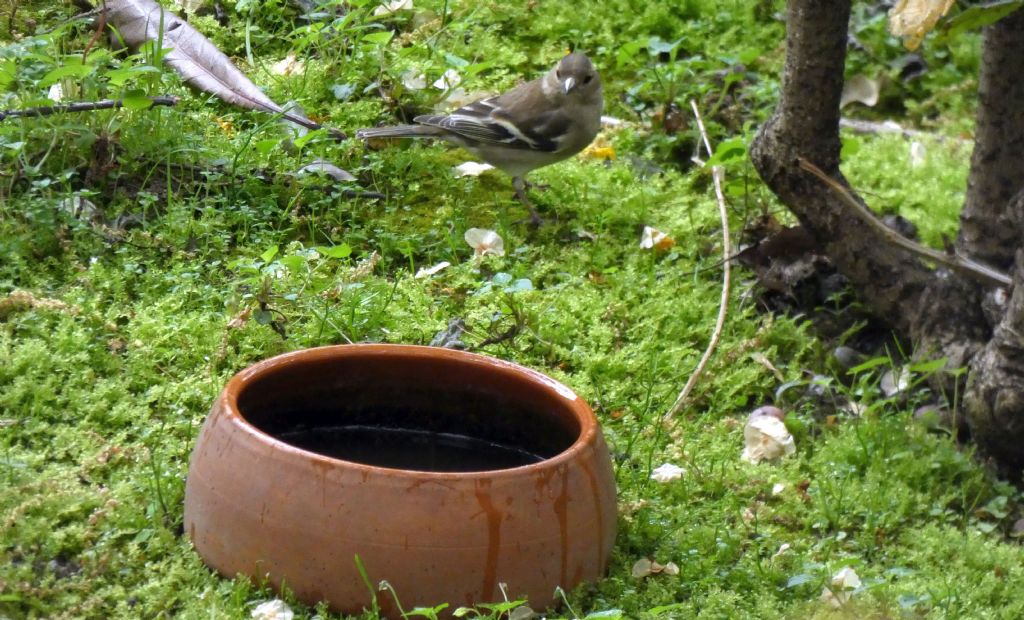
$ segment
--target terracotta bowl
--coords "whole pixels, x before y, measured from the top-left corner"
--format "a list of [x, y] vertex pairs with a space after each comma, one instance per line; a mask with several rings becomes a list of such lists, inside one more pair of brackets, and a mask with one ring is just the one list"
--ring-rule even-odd
[[[592, 410], [567, 387], [541, 374], [497, 359], [439, 348], [393, 345], [346, 345], [298, 351], [263, 361], [233, 376], [217, 399], [195, 445], [186, 486], [184, 525], [204, 562], [226, 576], [246, 575], [279, 588], [283, 585], [308, 604], [326, 600], [334, 610], [353, 614], [371, 606], [370, 591], [357, 570], [357, 555], [374, 587], [383, 579], [393, 586], [404, 608], [450, 603], [449, 612], [458, 606], [502, 600], [499, 583], [506, 584], [509, 597], [527, 596], [534, 609], [550, 605], [556, 585], [567, 590], [585, 580], [599, 579], [606, 569], [616, 529], [615, 484], [607, 448]], [[390, 605], [390, 595], [377, 596], [385, 611]]]

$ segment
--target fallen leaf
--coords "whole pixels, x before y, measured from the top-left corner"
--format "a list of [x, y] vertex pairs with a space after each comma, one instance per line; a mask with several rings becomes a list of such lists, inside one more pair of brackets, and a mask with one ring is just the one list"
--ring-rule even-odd
[[631, 574], [634, 578], [640, 579], [652, 575], [662, 573], [669, 575], [679, 575], [679, 568], [673, 561], [663, 565], [651, 560], [647, 558], [642, 558], [632, 565]]
[[675, 245], [675, 240], [665, 233], [650, 226], [645, 226], [643, 230], [640, 245], [641, 249], [648, 249], [667, 250]]
[[590, 145], [589, 145], [580, 153], [581, 157], [594, 159], [609, 160], [616, 160], [616, 154], [614, 149], [604, 134], [599, 134]]
[[477, 228], [470, 228], [465, 232], [464, 237], [465, 241], [474, 249], [475, 256], [479, 257], [489, 254], [500, 256], [504, 255], [504, 248], [503, 239], [493, 230]]
[[453, 168], [455, 177], [478, 176], [484, 172], [495, 167], [486, 163], [481, 163], [469, 161], [459, 165]]
[[251, 309], [247, 308], [234, 317], [228, 322], [226, 327], [229, 329], [240, 329], [246, 325], [251, 315]]
[[899, 0], [896, 5], [889, 12], [889, 29], [892, 34], [903, 38], [906, 48], [912, 51], [918, 47], [927, 33], [933, 29], [940, 18], [945, 15], [954, 4], [954, 0]]
[[670, 463], [665, 463], [652, 471], [650, 478], [658, 482], [665, 483], [679, 479], [686, 473], [686, 469]]

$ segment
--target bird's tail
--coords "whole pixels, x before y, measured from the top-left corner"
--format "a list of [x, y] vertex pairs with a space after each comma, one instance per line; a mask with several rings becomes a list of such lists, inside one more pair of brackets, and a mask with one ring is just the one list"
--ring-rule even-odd
[[398, 126], [359, 129], [356, 133], [357, 138], [363, 140], [374, 138], [410, 138], [437, 137], [443, 133], [437, 128], [429, 126], [419, 125], [402, 125]]

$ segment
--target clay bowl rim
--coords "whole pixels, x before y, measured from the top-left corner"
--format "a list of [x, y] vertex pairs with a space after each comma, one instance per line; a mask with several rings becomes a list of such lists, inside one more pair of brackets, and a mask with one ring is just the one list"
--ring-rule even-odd
[[[514, 477], [546, 470], [574, 460], [579, 453], [595, 443], [600, 428], [596, 416], [585, 400], [565, 385], [542, 373], [514, 363], [481, 354], [429, 346], [397, 344], [344, 344], [309, 348], [283, 353], [256, 363], [240, 371], [229, 379], [217, 400], [228, 420], [237, 428], [259, 442], [267, 445], [290, 457], [308, 459], [333, 467], [342, 466], [369, 473], [404, 478], [448, 480], [475, 480], [484, 475], [490, 478]], [[373, 356], [427, 359], [440, 357], [457, 363], [482, 364], [498, 373], [516, 376], [520, 379], [539, 384], [548, 392], [564, 401], [579, 425], [578, 435], [571, 445], [557, 454], [535, 463], [509, 468], [480, 470], [464, 472], [441, 472], [382, 467], [332, 457], [297, 447], [260, 429], [246, 419], [239, 410], [238, 399], [246, 387], [279, 367], [299, 360], [313, 361], [352, 356]]]

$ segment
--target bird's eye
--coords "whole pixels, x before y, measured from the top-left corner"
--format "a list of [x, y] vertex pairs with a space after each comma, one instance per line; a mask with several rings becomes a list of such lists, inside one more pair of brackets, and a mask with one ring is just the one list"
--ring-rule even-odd
[[588, 84], [592, 81], [593, 77], [593, 75], [586, 75], [583, 81], [585, 83], [583, 84]]

